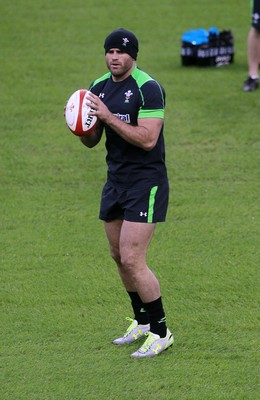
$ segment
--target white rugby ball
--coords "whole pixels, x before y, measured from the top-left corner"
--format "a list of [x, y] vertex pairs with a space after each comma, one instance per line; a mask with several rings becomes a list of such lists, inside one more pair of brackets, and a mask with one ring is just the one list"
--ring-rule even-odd
[[73, 134], [80, 136], [86, 135], [91, 133], [94, 129], [97, 123], [97, 117], [89, 114], [91, 108], [88, 103], [86, 98], [88, 93], [88, 89], [79, 89], [72, 94], [67, 103], [65, 110], [65, 116], [66, 124]]

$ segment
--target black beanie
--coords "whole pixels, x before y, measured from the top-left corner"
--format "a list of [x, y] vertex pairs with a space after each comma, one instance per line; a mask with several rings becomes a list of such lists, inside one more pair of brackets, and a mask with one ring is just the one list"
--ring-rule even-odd
[[106, 37], [104, 45], [105, 51], [106, 54], [111, 48], [117, 48], [124, 52], [129, 54], [132, 58], [136, 60], [138, 51], [138, 41], [135, 35], [131, 32], [122, 28], [115, 30]]

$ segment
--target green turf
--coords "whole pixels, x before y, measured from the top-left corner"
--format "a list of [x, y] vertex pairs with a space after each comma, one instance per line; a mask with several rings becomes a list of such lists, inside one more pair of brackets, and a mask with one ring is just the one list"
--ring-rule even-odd
[[[132, 2], [128, 1], [100, 1], [15, 0], [1, 4], [0, 22], [1, 124], [0, 168], [1, 172], [1, 371], [0, 400], [101, 400], [105, 399], [148, 400], [256, 400], [259, 395], [259, 127], [260, 91], [244, 94], [241, 89], [247, 72], [246, 59], [246, 39], [249, 28], [249, 1], [195, 1], [174, 0]], [[105, 72], [103, 40], [110, 31], [121, 26], [134, 30], [140, 41], [139, 65], [160, 80], [167, 92], [167, 107], [165, 133], [171, 193], [167, 223], [158, 225], [148, 256], [149, 263], [160, 280], [169, 327], [174, 331], [175, 346], [160, 356], [149, 360], [133, 360], [128, 356], [137, 346], [118, 348], [109, 342], [126, 328], [125, 316], [131, 316], [129, 303], [109, 254], [107, 241], [98, 215], [100, 194], [106, 174], [104, 140], [94, 149], [86, 149], [66, 128], [63, 117], [63, 106], [73, 90], [90, 85], [91, 81]], [[186, 29], [211, 26], [232, 30], [235, 38], [235, 64], [219, 68], [183, 68], [180, 62], [180, 37]]]

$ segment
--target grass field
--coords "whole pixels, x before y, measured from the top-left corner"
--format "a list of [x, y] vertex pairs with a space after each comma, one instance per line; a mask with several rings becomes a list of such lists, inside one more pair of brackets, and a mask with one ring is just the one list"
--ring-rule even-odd
[[[0, 161], [1, 177], [1, 370], [0, 400], [149, 400], [256, 400], [259, 396], [259, 247], [259, 129], [260, 91], [245, 94], [241, 89], [247, 72], [246, 57], [246, 39], [250, 22], [249, 1], [237, 0], [202, 1], [172, 0], [134, 2], [130, 1], [36, 0], [2, 2], [0, 15], [1, 131]], [[121, 26], [134, 31], [141, 42], [138, 65], [160, 80], [167, 92], [167, 107], [165, 133], [171, 193], [167, 223], [158, 225], [148, 257], [150, 265], [160, 280], [169, 327], [174, 331], [175, 341], [174, 348], [151, 360], [133, 360], [128, 356], [136, 346], [119, 348], [110, 344], [111, 340], [126, 328], [125, 316], [131, 316], [131, 309], [110, 256], [102, 224], [98, 219], [100, 193], [106, 176], [104, 140], [94, 149], [86, 149], [65, 127], [62, 108], [70, 94], [76, 89], [88, 86], [91, 81], [105, 72], [103, 42], [106, 35]], [[211, 26], [232, 30], [235, 38], [235, 64], [219, 68], [184, 68], [180, 62], [180, 37], [185, 30]]]

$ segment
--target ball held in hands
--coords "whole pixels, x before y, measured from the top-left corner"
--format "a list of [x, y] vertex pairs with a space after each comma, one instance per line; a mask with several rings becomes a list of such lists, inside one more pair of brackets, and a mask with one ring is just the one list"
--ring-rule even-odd
[[66, 123], [68, 127], [72, 133], [78, 136], [82, 136], [90, 134], [95, 128], [97, 123], [97, 117], [89, 114], [91, 107], [87, 98], [89, 91], [86, 89], [79, 89], [72, 94], [67, 103], [65, 109], [65, 117]]

